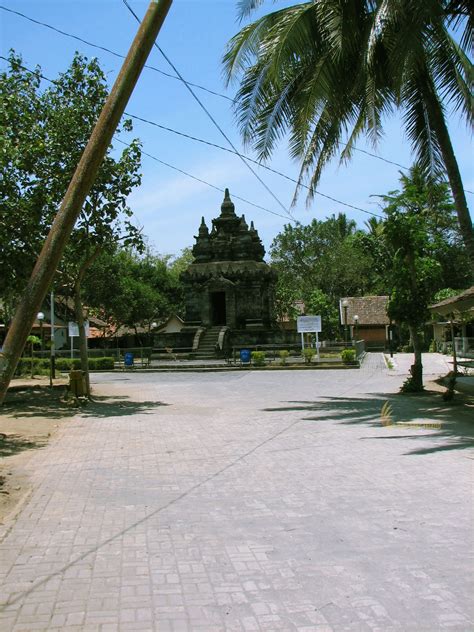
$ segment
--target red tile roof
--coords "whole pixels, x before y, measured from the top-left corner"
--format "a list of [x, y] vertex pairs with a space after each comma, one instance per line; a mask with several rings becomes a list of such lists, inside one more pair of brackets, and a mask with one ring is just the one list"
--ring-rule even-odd
[[343, 301], [347, 301], [348, 305], [347, 310], [347, 324], [350, 325], [354, 324], [354, 316], [358, 315], [358, 325], [389, 325], [390, 321], [387, 314], [387, 307], [389, 296], [364, 296], [362, 297], [344, 297], [340, 299], [340, 315], [341, 323], [345, 324], [344, 310], [342, 305]]

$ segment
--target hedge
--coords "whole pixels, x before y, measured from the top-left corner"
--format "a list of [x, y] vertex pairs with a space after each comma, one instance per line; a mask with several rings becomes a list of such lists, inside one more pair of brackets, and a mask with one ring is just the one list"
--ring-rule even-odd
[[[90, 371], [99, 370], [114, 370], [114, 357], [99, 357], [97, 358], [89, 358], [88, 363]], [[56, 358], [56, 369], [59, 371], [68, 372], [73, 369], [81, 369], [80, 359], [62, 358]], [[50, 358], [33, 358], [33, 373], [49, 372], [50, 362]], [[16, 375], [29, 375], [31, 372], [31, 358], [22, 357], [19, 362], [16, 371]]]

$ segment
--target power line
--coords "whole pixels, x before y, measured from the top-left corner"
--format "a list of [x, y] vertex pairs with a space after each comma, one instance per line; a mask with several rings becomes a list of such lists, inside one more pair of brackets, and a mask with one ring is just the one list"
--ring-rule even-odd
[[[124, 114], [131, 118], [145, 123], [171, 133], [200, 143], [235, 155], [240, 155], [233, 150], [207, 140], [185, 133], [133, 114], [126, 112]], [[245, 155], [245, 159], [268, 171], [280, 176], [293, 183], [298, 184], [304, 188], [310, 190], [310, 187], [289, 176], [258, 161]], [[313, 192], [320, 196], [347, 207], [383, 219], [382, 216], [362, 208], [340, 200], [316, 190]]]
[[[196, 181], [206, 185], [222, 193], [226, 192], [225, 190], [185, 171], [169, 163], [164, 161], [149, 153], [142, 150], [142, 154], [147, 156], [155, 161], [191, 178]], [[262, 210], [266, 212], [282, 218], [286, 220], [289, 219], [286, 215], [281, 214], [264, 207], [232, 193], [232, 198], [237, 199], [254, 207]], [[115, 140], [122, 144], [129, 146], [129, 144], [120, 139], [116, 138]]]
[[[236, 151], [191, 135], [185, 133], [133, 114], [124, 111], [125, 116], [135, 119], [176, 135], [213, 147], [232, 154], [240, 155]], [[383, 219], [383, 216], [340, 200], [316, 190], [316, 194], [346, 207]], [[246, 156], [247, 160], [298, 185], [298, 181], [283, 173]], [[171, 168], [181, 172], [196, 180], [201, 181], [200, 179], [169, 164], [151, 155], [141, 152]], [[37, 71], [34, 71], [21, 64], [17, 64], [22, 68], [28, 72], [34, 74], [51, 83], [58, 83], [54, 80], [50, 79]], [[287, 218], [287, 217], [241, 198], [234, 196], [236, 199], [240, 199], [256, 207], [275, 215]], [[221, 189], [204, 181], [202, 182], [220, 191]], [[302, 187], [309, 189], [311, 188], [301, 182]], [[9, 61], [6, 57], [0, 55], [0, 58]], [[290, 217], [291, 220], [296, 221], [294, 217]]]
[[[101, 50], [121, 59], [125, 59], [125, 56], [113, 50], [106, 47], [89, 41], [81, 37], [63, 30], [41, 21], [33, 18], [23, 13], [4, 6], [0, 4], [0, 9], [23, 18], [33, 23], [44, 27], [64, 36], [81, 42], [91, 47]], [[354, 151], [364, 154], [373, 158], [408, 171], [410, 167], [404, 165], [368, 151], [357, 147], [353, 147]], [[186, 84], [227, 100], [233, 103], [237, 103], [237, 100], [222, 93], [212, 90], [201, 85], [186, 80]], [[183, 81], [180, 77], [169, 73], [150, 65], [145, 65], [146, 68], [167, 77], [179, 81]], [[474, 195], [473, 191], [464, 188], [464, 192]], [[339, 145], [344, 146], [347, 144], [341, 141], [337, 141]]]
[[[185, 80], [177, 68], [159, 45], [155, 42], [154, 45], [156, 47], [175, 73], [181, 80], [183, 84], [227, 142], [239, 157], [240, 159], [254, 176], [262, 185], [289, 217], [294, 220], [295, 219], [292, 214], [282, 203], [274, 193], [266, 184], [258, 174], [238, 151], [236, 147], [210, 112], [190, 86]], [[122, 0], [124, 4], [140, 25], [140, 19], [133, 10], [127, 0]]]
[[[89, 41], [81, 37], [58, 28], [49, 24], [28, 16], [25, 14], [7, 7], [0, 5], [0, 9], [19, 16], [35, 24], [42, 26], [68, 38], [74, 39], [91, 47], [101, 50], [121, 59], [125, 59], [125, 56], [109, 48]], [[231, 102], [236, 102], [233, 98], [195, 83], [187, 82], [192, 86], [209, 93], [227, 100]], [[144, 67], [174, 80], [181, 81], [179, 77], [166, 72], [151, 65], [146, 65]]]
[[[124, 112], [124, 115], [176, 135], [235, 155], [240, 155], [238, 152], [207, 140], [191, 135], [128, 112]], [[381, 215], [343, 201], [317, 190], [313, 190], [315, 194], [325, 198], [348, 208], [376, 217], [380, 219], [385, 219]], [[273, 173], [293, 183], [298, 184], [304, 188], [310, 190], [310, 187], [304, 184], [282, 172], [281, 172], [245, 155], [245, 159], [268, 171]], [[222, 189], [196, 177], [146, 152], [142, 151], [143, 154], [168, 167], [184, 174], [217, 190], [222, 191]], [[245, 202], [255, 207], [270, 213], [287, 219], [287, 217], [240, 197], [233, 195], [235, 198]], [[23, 65], [17, 64], [22, 68], [28, 72], [39, 76], [49, 82], [53, 83], [57, 82], [46, 77], [37, 71], [33, 71]], [[0, 55], [0, 58], [9, 61], [6, 57]], [[127, 145], [123, 140], [115, 139], [124, 144]], [[292, 221], [296, 221], [293, 216]]]
[[[141, 153], [151, 158], [157, 162], [185, 175], [197, 181], [221, 192], [224, 192], [224, 190], [175, 166], [168, 163], [145, 151], [141, 150]], [[284, 219], [291, 219], [295, 221], [294, 219], [276, 212], [257, 204], [237, 195], [233, 194], [233, 197], [242, 201], [254, 207]], [[58, 82], [47, 77], [38, 71], [34, 71], [21, 64], [16, 64], [21, 68], [28, 72], [37, 76], [53, 84], [59, 83]], [[114, 139], [124, 145], [129, 147], [132, 146], [114, 135]], [[9, 59], [0, 54], [0, 58], [8, 62]], [[140, 223], [139, 218], [132, 212]], [[126, 116], [132, 116], [134, 115], [126, 114]], [[139, 119], [141, 117], [133, 117]]]

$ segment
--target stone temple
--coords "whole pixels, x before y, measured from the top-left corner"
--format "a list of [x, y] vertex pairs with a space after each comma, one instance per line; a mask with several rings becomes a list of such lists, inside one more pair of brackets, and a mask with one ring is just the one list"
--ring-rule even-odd
[[202, 217], [192, 252], [195, 259], [181, 275], [185, 293], [185, 312], [184, 325], [179, 333], [157, 334], [154, 338], [155, 347], [173, 348], [175, 352], [190, 353], [191, 357], [206, 358], [231, 354], [240, 348], [266, 348], [273, 345], [297, 342], [295, 332], [281, 330], [277, 325], [274, 313], [274, 294], [277, 274], [264, 260], [265, 250], [252, 221], [248, 226], [244, 216], [237, 216], [227, 188], [220, 215], [212, 220], [212, 227], [208, 227]]
[[193, 250], [194, 261], [182, 275], [181, 279], [185, 287], [185, 299], [186, 309], [185, 322], [186, 326], [211, 327], [226, 326], [233, 330], [259, 330], [271, 328], [274, 324], [273, 307], [276, 274], [263, 260], [265, 250], [252, 221], [249, 228], [244, 216], [238, 217], [227, 188], [219, 217], [212, 220], [212, 230], [208, 228], [203, 217], [201, 223]]

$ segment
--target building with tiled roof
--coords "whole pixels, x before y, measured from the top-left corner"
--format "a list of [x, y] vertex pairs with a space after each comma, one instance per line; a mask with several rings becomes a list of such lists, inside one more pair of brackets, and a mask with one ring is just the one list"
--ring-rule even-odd
[[341, 325], [347, 330], [347, 334], [350, 339], [357, 338], [365, 341], [367, 346], [371, 347], [380, 346], [384, 346], [388, 345], [390, 320], [387, 314], [388, 296], [364, 296], [360, 297], [344, 297], [340, 299], [339, 304]]

